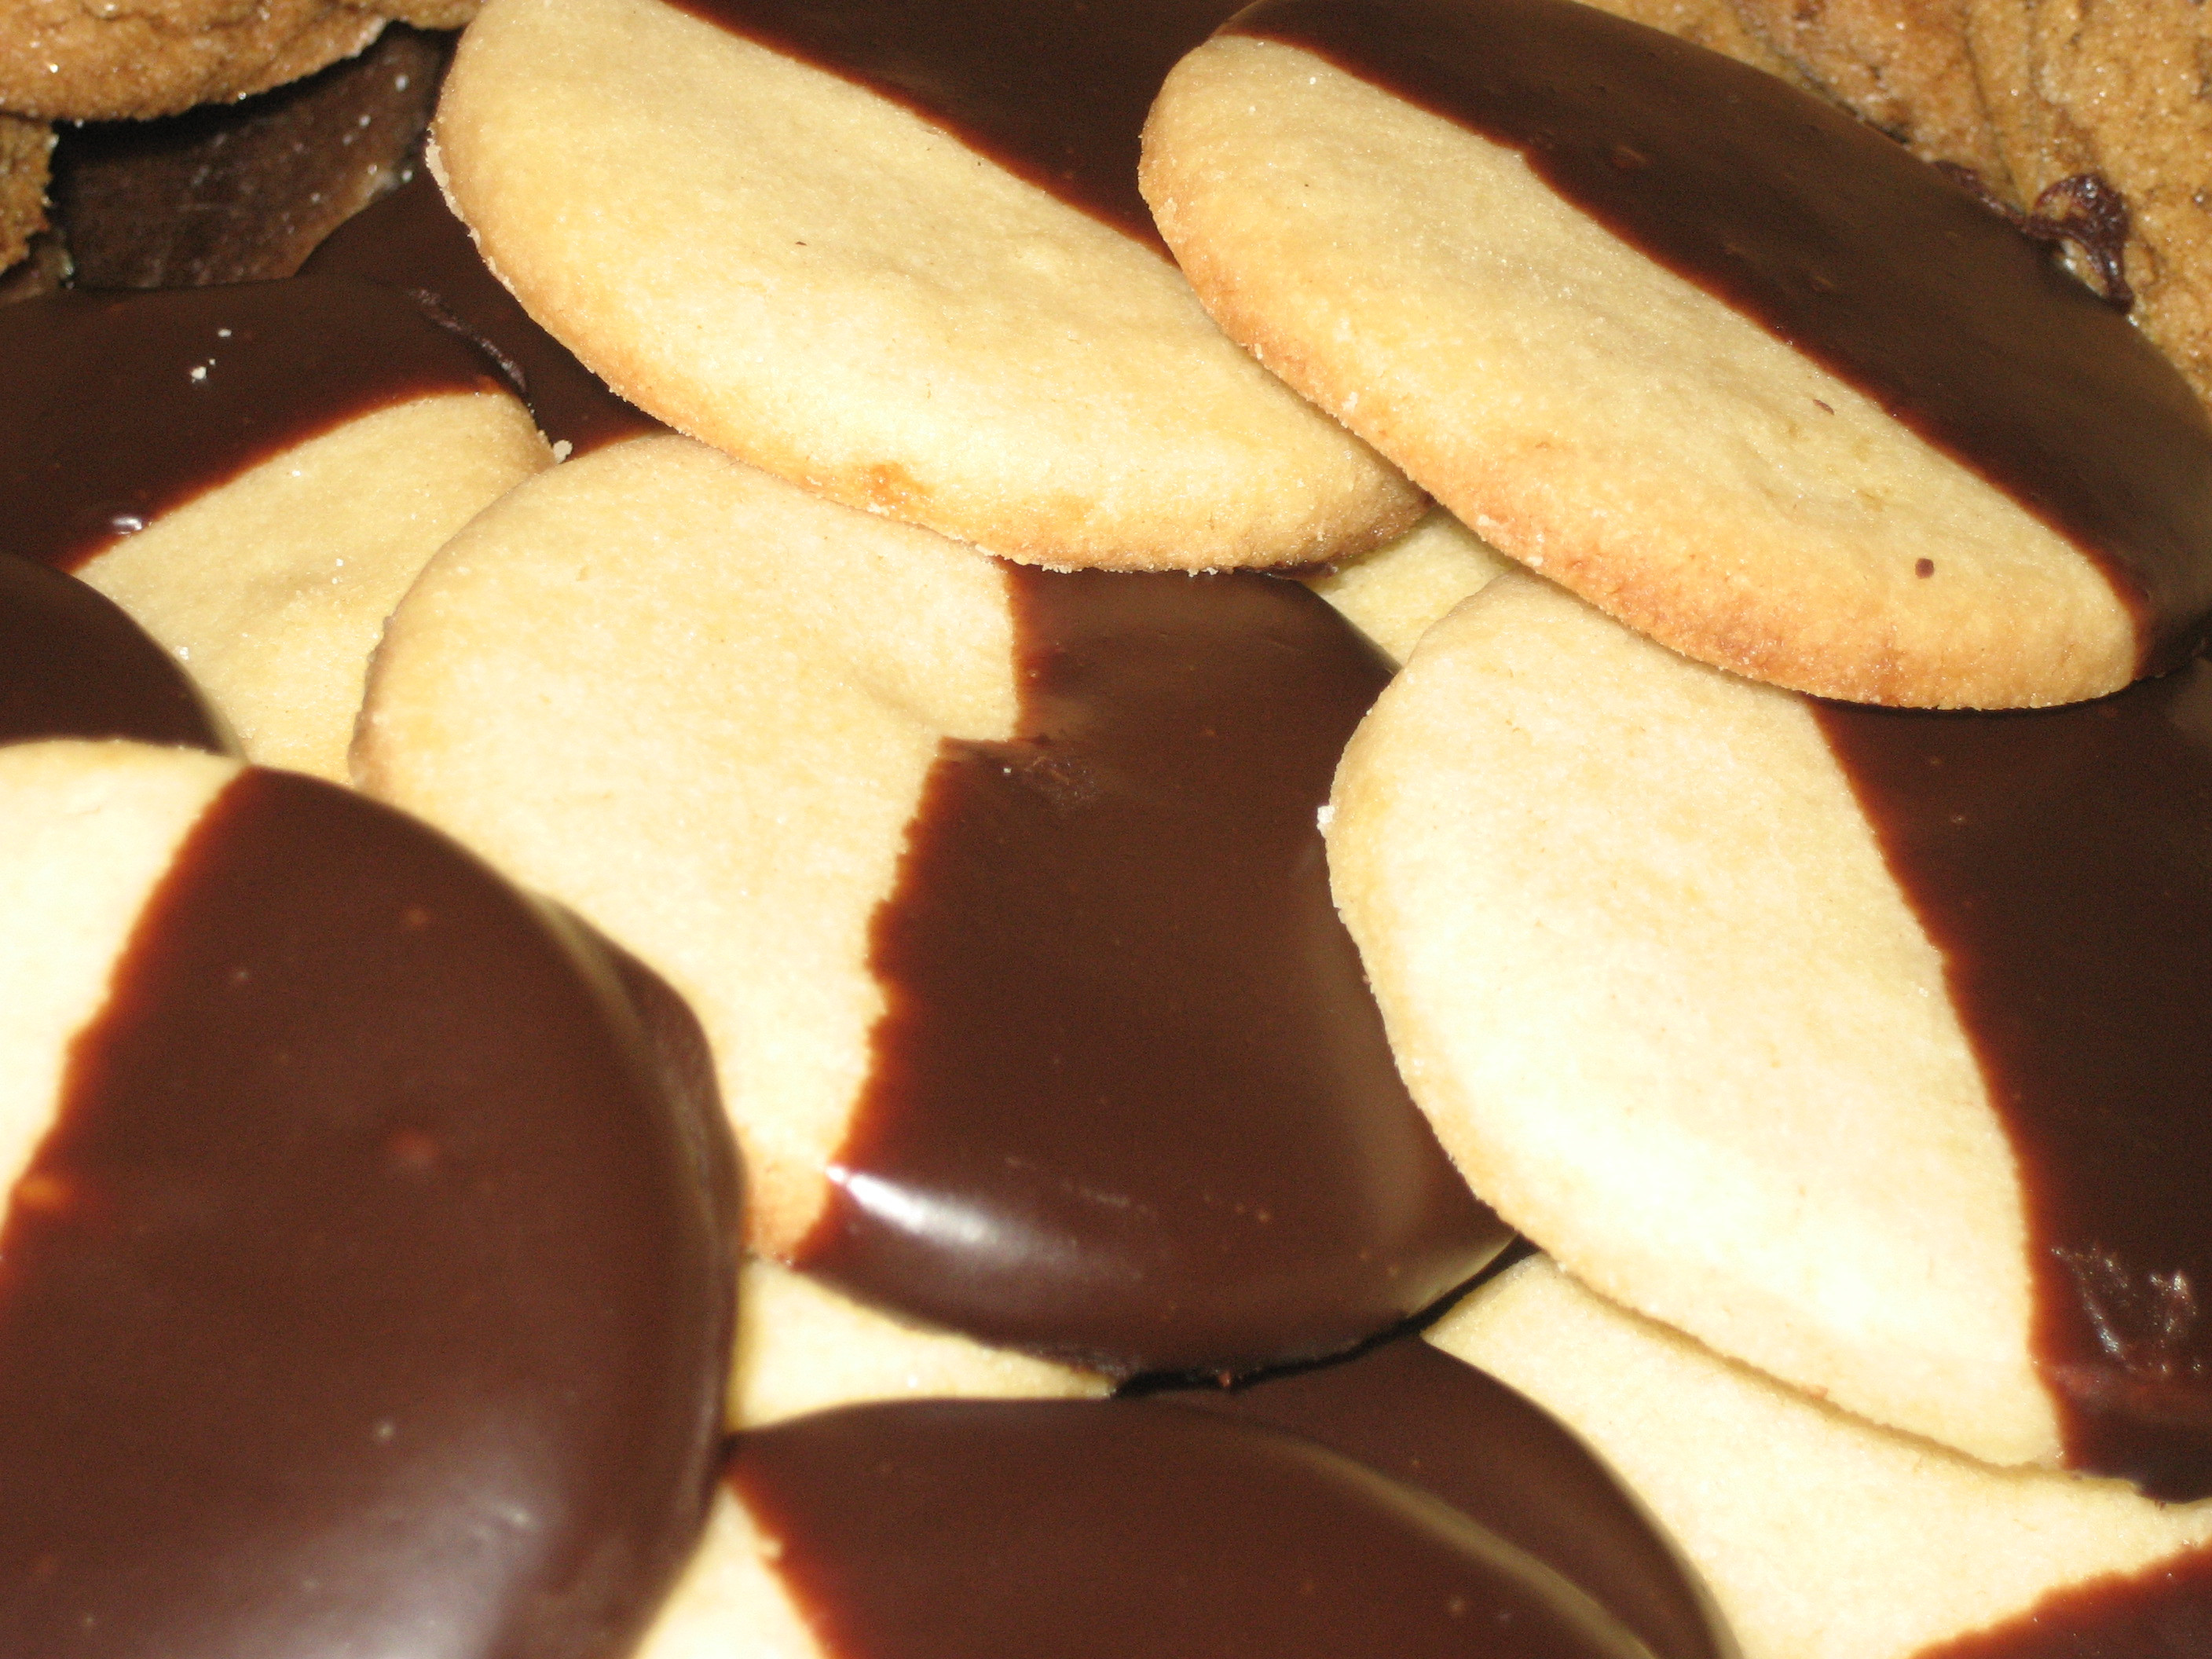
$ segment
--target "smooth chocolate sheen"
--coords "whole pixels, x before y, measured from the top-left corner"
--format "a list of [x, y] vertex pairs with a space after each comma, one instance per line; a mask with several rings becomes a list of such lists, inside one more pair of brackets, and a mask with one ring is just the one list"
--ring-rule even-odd
[[738, 1437], [731, 1463], [732, 1485], [779, 1550], [777, 1570], [832, 1659], [1125, 1659], [1134, 1654], [1236, 1659], [1648, 1659], [1639, 1644], [1566, 1582], [1441, 1503], [1301, 1436], [1155, 1401], [937, 1401], [848, 1407]]
[[1735, 1659], [1737, 1649], [1702, 1583], [1628, 1491], [1565, 1427], [1507, 1386], [1411, 1334], [1355, 1358], [1230, 1390], [1199, 1389], [1155, 1396], [1163, 1403], [1230, 1413], [1300, 1434], [1445, 1503], [1559, 1574], [1608, 1610], [1659, 1659]]
[[1018, 176], [1164, 254], [1167, 252], [1137, 187], [1139, 137], [1149, 107], [1170, 68], [1237, 9], [1237, 0], [1110, 0], [1110, 3], [1054, 3], [1052, 0], [669, 0], [678, 9], [873, 90], [936, 125]]
[[234, 750], [209, 704], [181, 665], [111, 600], [72, 576], [27, 561], [0, 556], [0, 744], [52, 738], [122, 738], [230, 752]]
[[659, 423], [617, 396], [532, 318], [485, 265], [465, 228], [448, 210], [433, 179], [426, 172], [340, 227], [305, 263], [301, 274], [362, 277], [416, 295], [436, 316], [457, 325], [483, 342], [512, 368], [537, 423], [550, 441], [570, 443], [573, 456], [621, 439], [666, 430]]
[[1916, 1659], [2199, 1659], [2212, 1650], [2212, 1550], [2200, 1549], [2142, 1573], [2098, 1579], [2047, 1596], [2027, 1613], [2002, 1625], [1927, 1649]]
[[1344, 743], [1389, 675], [1384, 661], [1333, 610], [1300, 586], [1262, 575], [1062, 574], [1007, 566], [1016, 619], [1017, 734], [1008, 742], [946, 741], [927, 781], [894, 892], [873, 919], [871, 964], [888, 1006], [873, 1036], [872, 1073], [831, 1176], [835, 1190], [799, 1264], [868, 1300], [996, 1342], [1068, 1358], [1114, 1373], [1241, 1370], [1343, 1351], [1422, 1308], [1480, 1269], [1509, 1235], [1468, 1192], [1401, 1085], [1357, 956], [1331, 902], [1316, 819]]
[[430, 830], [333, 787], [289, 774], [246, 771], [216, 799], [138, 921], [105, 1010], [73, 1044], [58, 1118], [13, 1192], [0, 1251], [0, 1652], [106, 1659], [154, 1656], [406, 1655], [409, 1659], [623, 1659], [687, 1556], [715, 1480], [734, 1274], [730, 1217], [716, 1213], [700, 1149], [720, 1109], [665, 1079], [617, 970], [581, 934], [536, 907]]
[[1265, 0], [1236, 17], [1233, 32], [1293, 45], [1522, 155], [1553, 191], [1616, 234], [1855, 386], [1929, 442], [2007, 492], [2094, 560], [2136, 619], [2142, 672], [2176, 667], [2205, 639], [2212, 611], [2212, 423], [2180, 376], [2124, 318], [1964, 190], [1847, 112], [1719, 54], [1565, 0]]
[[2205, 1174], [2212, 1165], [2212, 665], [2200, 662], [2103, 701], [2054, 710], [1962, 716], [1812, 704], [1904, 892], [1944, 958], [1948, 988], [2016, 1154], [2027, 1198], [2039, 1367], [2060, 1413], [2070, 1464], [2132, 1480], [2157, 1498], [2212, 1497], [2212, 1216]]
[[0, 551], [70, 570], [181, 504], [289, 448], [359, 416], [422, 396], [505, 389], [493, 362], [464, 337], [428, 320], [411, 301], [377, 284], [336, 278], [296, 279], [225, 287], [128, 294], [63, 293], [0, 307], [0, 362], [7, 365], [8, 396], [0, 401]]

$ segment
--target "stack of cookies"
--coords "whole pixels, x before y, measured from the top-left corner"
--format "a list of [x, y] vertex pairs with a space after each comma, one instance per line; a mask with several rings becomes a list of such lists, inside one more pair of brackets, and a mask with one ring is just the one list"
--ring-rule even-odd
[[[2212, 692], [2196, 659], [2212, 616], [2212, 428], [2191, 378], [2186, 241], [2123, 160], [2008, 216], [2041, 168], [1958, 94], [1997, 35], [1969, 9], [1911, 47], [1726, 5], [1644, 7], [1670, 34], [1559, 0], [1158, 0], [1098, 17], [1032, 1], [488, 0], [447, 72], [425, 169], [273, 281], [131, 295], [66, 293], [1, 310], [0, 491], [22, 507], [0, 575], [0, 799], [18, 824], [1, 898], [75, 966], [22, 953], [0, 1383], [64, 1399], [115, 1345], [175, 1356], [179, 1401], [88, 1494], [21, 1506], [0, 1621], [24, 1652], [92, 1629], [107, 1653], [335, 1650], [476, 1656], [1231, 1651], [1662, 1656], [2191, 1652], [2212, 1592], [2212, 1363], [2197, 1325], [2198, 957], [2212, 930]], [[37, 1454], [54, 1483], [144, 1410], [126, 1378]], [[311, 1149], [256, 1175], [221, 1102], [251, 1096], [257, 1143]], [[235, 1331], [250, 1389], [154, 1306]], [[1974, 169], [1946, 174], [1802, 86], [1862, 100], [1890, 132]], [[225, 1458], [218, 1425], [242, 1415], [289, 1433]], [[244, 276], [205, 247], [144, 285]], [[2194, 155], [2172, 124], [2122, 155]], [[1513, 1230], [1545, 1255], [1492, 1267]]]

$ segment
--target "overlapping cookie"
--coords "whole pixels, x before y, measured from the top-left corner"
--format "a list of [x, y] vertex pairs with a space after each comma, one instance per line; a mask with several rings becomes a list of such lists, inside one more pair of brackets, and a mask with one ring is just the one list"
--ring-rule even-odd
[[679, 1007], [644, 973], [514, 890], [435, 832], [331, 785], [176, 748], [52, 742], [0, 748], [0, 912], [9, 939], [1, 1016], [0, 1164], [7, 1186], [0, 1346], [0, 1459], [12, 1497], [0, 1522], [0, 1645], [11, 1654], [177, 1652], [599, 1656], [628, 1650], [690, 1553], [718, 1460], [736, 1242], [728, 1141]]
[[1421, 498], [1395, 471], [1222, 339], [1155, 240], [1133, 186], [1137, 131], [1160, 75], [1231, 9], [1221, 0], [1188, 0], [1078, 14], [1024, 0], [998, 6], [893, 4], [832, 15], [799, 6], [631, 0], [501, 0], [470, 31], [449, 79], [434, 133], [444, 184], [495, 270], [536, 317], [624, 397], [672, 426], [843, 502], [903, 518], [1010, 557], [1054, 567], [1206, 568], [1319, 562], [1364, 550], [1411, 526]]
[[1991, 1468], [1847, 1416], [1602, 1301], [1540, 1259], [1522, 1264], [1474, 1295], [1430, 1332], [1430, 1340], [1508, 1382], [1568, 1424], [1632, 1486], [1709, 1583], [1747, 1659], [1981, 1659], [2062, 1653], [2174, 1656], [2194, 1650], [2212, 1571], [2212, 1504], [2159, 1505], [2112, 1482]]
[[0, 491], [9, 516], [0, 551], [69, 570], [117, 601], [191, 670], [252, 759], [342, 780], [366, 662], [386, 614], [428, 556], [483, 505], [550, 461], [544, 441], [488, 355], [425, 317], [410, 299], [364, 283], [299, 281], [132, 295], [70, 295], [27, 301], [0, 312], [0, 346], [13, 370], [12, 395], [0, 409]]
[[1736, 64], [1563, 0], [1433, 0], [1383, 9], [1374, 0], [1271, 0], [1188, 57], [1169, 81], [1146, 131], [1146, 188], [1169, 244], [1228, 331], [1390, 457], [1491, 543], [1677, 648], [1741, 672], [1827, 695], [1935, 707], [2043, 704], [2100, 694], [2184, 659], [2203, 635], [2212, 592], [2212, 428], [2182, 380], [2112, 310], [1970, 196], [1852, 118]]
[[434, 559], [393, 616], [375, 662], [354, 761], [364, 787], [443, 825], [641, 954], [698, 1008], [739, 1114], [757, 1246], [908, 1316], [1112, 1372], [1237, 1369], [1340, 1350], [1417, 1310], [1476, 1269], [1504, 1237], [1463, 1192], [1405, 1098], [1324, 884], [1314, 821], [1339, 749], [1388, 672], [1354, 632], [1298, 586], [1273, 578], [1044, 573], [1005, 566], [927, 532], [833, 505], [682, 439], [615, 444], [540, 477], [477, 519]]
[[1493, 583], [1430, 632], [1346, 754], [1329, 834], [1332, 874], [1412, 1088], [1477, 1192], [1594, 1287], [1849, 1408], [2003, 1463], [2063, 1463], [2129, 1477], [2164, 1495], [2201, 1495], [2212, 1472], [2197, 1286], [2212, 1266], [2199, 1195], [2203, 963], [2212, 758], [2199, 745], [2212, 679], [2202, 665], [2078, 708], [1977, 717], [1849, 708], [1753, 684], [1678, 657], [1550, 586], [1518, 575]]

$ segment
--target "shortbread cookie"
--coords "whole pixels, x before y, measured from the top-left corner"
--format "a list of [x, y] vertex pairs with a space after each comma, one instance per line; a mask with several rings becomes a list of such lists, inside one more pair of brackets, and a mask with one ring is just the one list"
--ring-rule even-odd
[[1486, 540], [1678, 649], [1759, 678], [1861, 700], [1944, 706], [2039, 704], [2100, 694], [2188, 655], [2212, 602], [2212, 428], [2184, 383], [2114, 312], [1966, 193], [1851, 118], [1740, 65], [1564, 0], [1269, 1], [1187, 58], [1170, 79], [1148, 127], [1146, 186], [1170, 246], [1228, 331], [1399, 463]]
[[2191, 1651], [2206, 1615], [2212, 1556], [2212, 1504], [2160, 1506], [2112, 1482], [1989, 1468], [1927, 1443], [1881, 1430], [1723, 1359], [1685, 1338], [1606, 1304], [1540, 1259], [1522, 1264], [1467, 1300], [1430, 1333], [1431, 1340], [1510, 1383], [1568, 1424], [1627, 1480], [1711, 1584], [1747, 1659], [1907, 1659], [2061, 1653], [2176, 1656]]
[[18, 376], [0, 413], [0, 488], [12, 516], [0, 548], [75, 572], [119, 604], [185, 664], [234, 730], [248, 758], [342, 780], [366, 663], [386, 616], [429, 555], [480, 508], [550, 460], [522, 404], [498, 382], [494, 361], [422, 315], [410, 300], [368, 283], [300, 278], [293, 282], [125, 296], [58, 295], [0, 311], [0, 346]]
[[1371, 553], [1306, 579], [1307, 585], [1340, 611], [1395, 662], [1403, 662], [1426, 629], [1463, 599], [1513, 566], [1443, 511], [1436, 510], [1409, 534]]
[[1332, 873], [1411, 1086], [1478, 1194], [1595, 1288], [1852, 1409], [2004, 1463], [2073, 1463], [2180, 1497], [2208, 1490], [2204, 1341], [2190, 1300], [2212, 1264], [2199, 1199], [2203, 942], [2211, 936], [2211, 760], [2193, 734], [2212, 728], [2212, 671], [2201, 665], [2084, 708], [1978, 718], [1849, 708], [1747, 683], [1675, 656], [1547, 586], [1517, 575], [1494, 582], [1429, 634], [1346, 754], [1329, 834]]
[[392, 28], [363, 53], [301, 82], [234, 105], [204, 106], [165, 120], [111, 123], [71, 130], [56, 154], [53, 191], [56, 216], [66, 228], [78, 286], [108, 289], [198, 286], [290, 276], [331, 233], [367, 204], [397, 186], [415, 161], [432, 111], [448, 44], [447, 38]]
[[757, 1246], [906, 1316], [1109, 1372], [1236, 1369], [1341, 1349], [1413, 1312], [1475, 1271], [1504, 1237], [1464, 1194], [1401, 1092], [1352, 953], [1328, 907], [1314, 823], [1338, 750], [1388, 671], [1326, 605], [1276, 578], [1023, 571], [918, 529], [832, 505], [684, 440], [617, 444], [542, 476], [480, 517], [436, 557], [393, 617], [376, 659], [355, 758], [362, 787], [442, 824], [641, 954], [699, 1009], [739, 1115]]
[[702, 1553], [638, 1659], [700, 1659], [735, 1650], [792, 1659], [864, 1653], [883, 1659], [978, 1659], [1006, 1654], [1251, 1653], [1294, 1659], [1399, 1659], [1476, 1652], [1504, 1659], [1638, 1659], [1650, 1652], [1606, 1607], [1562, 1575], [1425, 1492], [1304, 1436], [1158, 1400], [1094, 1402], [938, 1401], [825, 1413], [736, 1439], [724, 1498]]
[[47, 743], [0, 749], [0, 905], [7, 937], [40, 947], [6, 954], [0, 1127], [9, 1291], [0, 1312], [0, 1455], [11, 1497], [0, 1520], [0, 1646], [10, 1653], [621, 1654], [650, 1620], [699, 1531], [717, 1454], [730, 1333], [734, 1219], [711, 1200], [717, 1104], [658, 1063], [659, 1041], [625, 968], [432, 830], [333, 786], [181, 750]]
[[233, 100], [301, 77], [367, 48], [393, 18], [428, 28], [458, 28], [473, 15], [477, 0], [378, 0], [365, 5], [345, 0], [155, 0], [129, 7], [98, 5], [82, 0], [5, 0], [0, 6], [0, 108], [51, 120], [82, 121], [166, 116], [200, 104]]
[[27, 257], [32, 238], [46, 227], [46, 196], [51, 153], [56, 138], [50, 125], [0, 113], [0, 270], [6, 270]]
[[[1318, 562], [1363, 550], [1410, 526], [1421, 500], [1393, 470], [1224, 341], [1141, 224], [1109, 223], [1029, 179], [1120, 170], [1133, 204], [1134, 137], [1158, 74], [1232, 7], [1224, 0], [1074, 13], [1041, 3], [1013, 6], [987, 27], [970, 6], [895, 4], [869, 13], [862, 37], [885, 35], [920, 96], [1020, 94], [1010, 120], [1050, 127], [1036, 137], [1051, 154], [1024, 175], [867, 86], [761, 44], [739, 30], [805, 8], [667, 3], [667, 0], [500, 0], [466, 36], [441, 105], [434, 161], [491, 265], [530, 311], [621, 394], [671, 425], [839, 501], [910, 520], [1012, 558], [1053, 566], [1208, 568]], [[940, 63], [930, 43], [966, 18], [1003, 53]]]

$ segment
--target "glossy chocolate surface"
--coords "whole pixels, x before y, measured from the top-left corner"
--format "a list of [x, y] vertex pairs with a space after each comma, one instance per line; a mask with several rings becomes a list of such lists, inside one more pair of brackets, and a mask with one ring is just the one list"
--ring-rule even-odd
[[1164, 247], [1136, 185], [1139, 137], [1146, 113], [1170, 69], [1237, 9], [1237, 0], [1119, 0], [1100, 4], [1051, 3], [1049, 0], [669, 0], [678, 9], [877, 91], [941, 127], [1022, 178], [1165, 254]]
[[1553, 190], [1620, 237], [1848, 381], [1934, 445], [1990, 479], [2090, 556], [2135, 617], [2144, 672], [2176, 666], [2203, 640], [2212, 608], [2212, 424], [2179, 375], [2113, 310], [1960, 188], [1867, 125], [1773, 77], [1666, 35], [1562, 0], [1265, 0], [1237, 17], [1234, 32], [1293, 44], [1522, 155]]
[[1008, 742], [946, 742], [927, 782], [895, 890], [873, 921], [872, 965], [889, 1006], [874, 1035], [872, 1075], [832, 1177], [837, 1186], [799, 1265], [875, 1302], [997, 1342], [1071, 1358], [1110, 1372], [1239, 1370], [1342, 1351], [1423, 1307], [1481, 1268], [1508, 1235], [1468, 1194], [1401, 1086], [1355, 952], [1331, 902], [1316, 820], [1344, 742], [1389, 676], [1386, 664], [1334, 611], [1298, 585], [1261, 575], [1062, 574], [1008, 567], [1016, 615], [1017, 735]]
[[1917, 1659], [2195, 1659], [2212, 1650], [2212, 1551], [2200, 1550], [2140, 1574], [2102, 1578], [2047, 1596], [2026, 1615], [1990, 1629], [1930, 1647]]
[[448, 319], [489, 347], [511, 367], [540, 429], [554, 442], [568, 441], [579, 454], [620, 439], [665, 430], [659, 423], [617, 396], [532, 318], [487, 268], [462, 223], [450, 212], [428, 171], [343, 225], [307, 260], [302, 274], [362, 277], [416, 295], [439, 316]]
[[207, 702], [179, 663], [111, 600], [70, 575], [23, 560], [0, 556], [0, 744], [50, 738], [123, 738], [224, 751], [233, 748]]
[[493, 362], [461, 337], [428, 320], [410, 299], [374, 284], [330, 277], [136, 294], [64, 293], [0, 307], [0, 362], [7, 364], [8, 395], [0, 401], [0, 550], [68, 570], [159, 516], [289, 447], [357, 417], [420, 396], [504, 388]]
[[655, 1045], [605, 958], [430, 830], [332, 787], [285, 773], [245, 772], [210, 808], [138, 921], [105, 1010], [73, 1044], [58, 1119], [12, 1194], [0, 1261], [0, 1652], [105, 1659], [163, 1655], [406, 1655], [410, 1659], [623, 1659], [687, 1555], [715, 1478], [733, 1274], [731, 1218], [714, 1212], [700, 1149], [720, 1109], [657, 1075]]
[[1221, 1659], [1641, 1659], [1644, 1650], [1600, 1610], [1553, 1575], [1449, 1508], [1303, 1437], [1154, 1401], [1096, 1402], [934, 1401], [847, 1408], [738, 1437], [731, 1464], [732, 1484], [780, 1549], [778, 1569], [833, 1659], [1002, 1659], [1010, 1655], [1118, 1659], [1134, 1654], [1221, 1656]]
[[1905, 713], [1815, 702], [1814, 712], [1879, 838], [1890, 868], [1945, 960], [1948, 986], [2019, 1159], [2027, 1202], [2039, 1366], [2061, 1411], [2069, 1462], [2172, 1498], [2212, 1496], [2212, 1328], [2202, 1298], [2212, 1294], [2212, 665], [2201, 662], [2108, 699], [2057, 710], [1977, 715]]
[[1504, 1384], [1410, 1334], [1355, 1358], [1229, 1391], [1200, 1389], [1156, 1396], [1163, 1403], [1230, 1413], [1304, 1435], [1413, 1488], [1428, 1492], [1557, 1571], [1611, 1612], [1660, 1659], [1733, 1659], [1737, 1650], [1701, 1583], [1620, 1482], [1559, 1423]]

